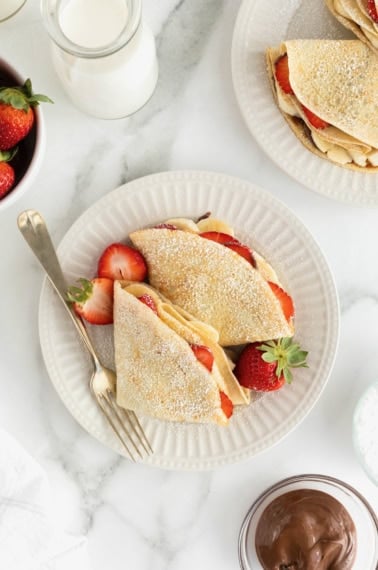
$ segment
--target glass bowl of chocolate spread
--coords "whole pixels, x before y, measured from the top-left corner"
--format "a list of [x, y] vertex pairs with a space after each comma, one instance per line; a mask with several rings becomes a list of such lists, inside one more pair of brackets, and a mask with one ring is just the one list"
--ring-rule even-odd
[[378, 570], [378, 519], [371, 506], [359, 492], [348, 484], [329, 476], [306, 474], [284, 479], [268, 489], [253, 503], [244, 520], [239, 535], [239, 562], [242, 570]]

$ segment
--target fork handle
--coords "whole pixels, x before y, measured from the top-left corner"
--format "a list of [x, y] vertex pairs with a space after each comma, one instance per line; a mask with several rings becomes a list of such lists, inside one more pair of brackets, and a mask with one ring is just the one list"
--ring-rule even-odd
[[44, 220], [38, 211], [32, 210], [27, 210], [18, 215], [18, 226], [21, 233], [46, 273], [49, 280], [56, 292], [59, 299], [62, 303], [70, 316], [71, 320], [83, 341], [92, 358], [96, 368], [100, 367], [99, 361], [84, 325], [81, 320], [71, 308], [65, 298], [67, 290], [66, 282], [54, 247]]

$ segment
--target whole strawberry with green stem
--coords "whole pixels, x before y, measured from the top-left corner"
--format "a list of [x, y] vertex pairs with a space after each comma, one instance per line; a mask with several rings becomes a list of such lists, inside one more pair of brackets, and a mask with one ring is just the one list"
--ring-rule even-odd
[[5, 87], [0, 87], [0, 150], [7, 150], [13, 148], [23, 139], [28, 135], [34, 123], [35, 117], [33, 107], [37, 106], [40, 102], [48, 102], [52, 103], [51, 99], [44, 95], [40, 94], [33, 94], [31, 80], [27, 79], [23, 86]]
[[273, 391], [282, 387], [286, 382], [291, 384], [292, 378], [291, 368], [303, 367], [307, 367], [306, 357], [308, 353], [300, 348], [299, 344], [295, 343], [291, 337], [286, 337], [277, 340], [273, 340], [262, 343], [257, 342], [249, 344], [244, 348], [239, 357], [233, 372], [242, 386], [257, 391]]

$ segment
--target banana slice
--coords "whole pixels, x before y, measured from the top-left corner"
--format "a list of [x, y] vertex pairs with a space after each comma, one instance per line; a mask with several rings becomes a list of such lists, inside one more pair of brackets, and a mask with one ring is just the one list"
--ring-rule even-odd
[[253, 255], [255, 259], [258, 270], [264, 278], [268, 281], [276, 283], [280, 285], [277, 274], [271, 266], [265, 260], [261, 255], [254, 251]]
[[210, 218], [205, 218], [201, 220], [197, 223], [197, 227], [200, 232], [214, 231], [227, 234], [228, 235], [234, 236], [234, 232], [233, 228], [223, 221], [215, 218], [209, 217]]
[[173, 218], [168, 220], [164, 223], [169, 224], [171, 224], [177, 227], [178, 229], [194, 233], [199, 233], [199, 230], [196, 223], [193, 220], [185, 218]]

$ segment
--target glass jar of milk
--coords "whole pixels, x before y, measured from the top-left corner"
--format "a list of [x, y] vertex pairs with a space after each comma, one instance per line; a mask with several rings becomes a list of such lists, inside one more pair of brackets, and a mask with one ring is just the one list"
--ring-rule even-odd
[[26, 0], [0, 0], [0, 22], [5, 20], [9, 18], [18, 12], [24, 4], [25, 4]]
[[52, 40], [52, 57], [55, 68], [65, 90], [75, 105], [89, 115], [105, 119], [121, 118], [132, 114], [142, 107], [150, 98], [155, 88], [158, 77], [158, 67], [154, 37], [141, 18], [141, 0], [41, 0], [41, 10], [47, 30]]

